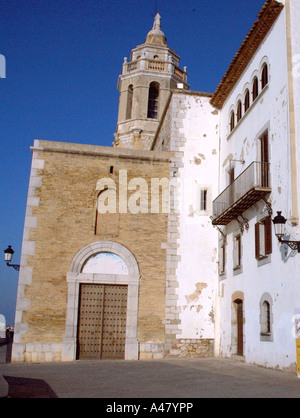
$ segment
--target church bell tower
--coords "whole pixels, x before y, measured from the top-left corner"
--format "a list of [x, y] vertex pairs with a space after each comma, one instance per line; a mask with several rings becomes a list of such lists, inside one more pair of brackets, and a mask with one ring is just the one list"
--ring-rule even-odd
[[118, 88], [120, 95], [117, 128], [113, 145], [122, 148], [141, 149], [150, 150], [152, 142], [166, 105], [170, 96], [171, 90], [178, 88], [188, 89], [186, 68], [183, 70], [179, 68], [179, 62], [180, 58], [172, 49], [168, 47], [165, 35], [161, 29], [161, 16], [157, 13], [155, 17], [153, 27], [147, 35], [145, 43], [136, 47], [131, 53], [130, 62], [125, 57], [122, 69], [122, 73], [119, 77], [118, 84]]

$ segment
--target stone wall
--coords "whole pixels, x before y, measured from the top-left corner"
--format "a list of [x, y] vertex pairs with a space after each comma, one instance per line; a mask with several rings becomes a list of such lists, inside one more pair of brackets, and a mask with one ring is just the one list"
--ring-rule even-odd
[[[163, 153], [128, 150], [44, 141], [35, 141], [34, 146], [23, 241], [20, 276], [18, 289], [13, 357], [13, 361], [59, 360], [61, 355], [61, 347], [65, 334], [67, 294], [67, 275], [75, 255], [85, 246], [100, 241], [112, 241], [122, 245], [130, 251], [136, 259], [140, 271], [137, 337], [142, 344], [151, 341], [164, 344], [165, 288], [166, 266], [166, 252], [162, 244], [167, 241], [167, 213], [119, 213], [118, 233], [114, 227], [112, 235], [108, 228], [102, 233], [95, 235], [96, 204], [98, 192], [97, 185], [100, 178], [111, 178], [119, 185], [119, 171], [126, 170], [128, 184], [132, 178], [144, 178], [149, 186], [148, 198], [150, 207], [150, 186], [151, 178], [169, 178], [169, 153]], [[129, 198], [136, 191], [128, 191]]]

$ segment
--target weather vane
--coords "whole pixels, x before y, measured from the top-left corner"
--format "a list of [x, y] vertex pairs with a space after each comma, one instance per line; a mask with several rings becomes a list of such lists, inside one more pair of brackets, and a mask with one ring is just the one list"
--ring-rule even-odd
[[155, 0], [155, 17], [157, 13], [157, 0]]

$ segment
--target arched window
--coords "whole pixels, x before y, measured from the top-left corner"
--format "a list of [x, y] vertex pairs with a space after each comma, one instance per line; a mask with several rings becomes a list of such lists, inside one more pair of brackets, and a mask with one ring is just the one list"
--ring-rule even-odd
[[240, 100], [239, 99], [237, 106], [237, 122], [239, 122], [241, 120], [242, 116], [242, 104]]
[[[119, 232], [119, 224], [118, 201], [116, 191], [116, 186], [112, 187], [105, 186], [103, 190], [100, 191], [97, 197], [96, 206], [95, 227], [94, 231], [95, 235], [118, 236]], [[113, 179], [109, 179], [106, 181], [111, 180], [111, 183], [115, 183]]]
[[261, 88], [263, 89], [268, 83], [268, 67], [266, 63], [263, 66], [261, 80]]
[[127, 120], [132, 118], [132, 112], [133, 94], [133, 85], [129, 85], [127, 93], [127, 103], [126, 114], [126, 118]]
[[230, 132], [232, 132], [235, 126], [235, 118], [234, 111], [231, 111], [230, 118]]
[[267, 293], [266, 293], [261, 297], [260, 304], [260, 337], [262, 341], [273, 341], [272, 332], [272, 323], [273, 319], [272, 314], [272, 300], [271, 296]]
[[258, 96], [258, 79], [256, 76], [253, 81], [252, 88], [252, 94], [253, 102]]
[[158, 115], [158, 109], [159, 89], [159, 84], [155, 82], [150, 83], [149, 91], [148, 108], [147, 117], [151, 119], [157, 119]]
[[250, 105], [250, 93], [248, 88], [245, 93], [244, 100], [244, 112], [245, 112], [249, 109]]

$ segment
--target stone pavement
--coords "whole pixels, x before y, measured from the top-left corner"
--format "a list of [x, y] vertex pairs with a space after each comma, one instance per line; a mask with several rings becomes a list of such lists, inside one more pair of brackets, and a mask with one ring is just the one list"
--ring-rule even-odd
[[[300, 398], [300, 380], [293, 374], [250, 365], [230, 359], [204, 358], [183, 360], [179, 359], [139, 361], [110, 361], [106, 360], [98, 361], [80, 361], [56, 363], [5, 363], [2, 348], [0, 370], [0, 385], [2, 389], [8, 386], [7, 381], [3, 381], [3, 376], [23, 378], [15, 382], [28, 382], [25, 397], [89, 398], [109, 398], [113, 401], [123, 398], [131, 398], [137, 400], [141, 398], [163, 399], [179, 398], [183, 399], [200, 398]], [[43, 388], [49, 388], [49, 392], [52, 396], [43, 395]], [[28, 393], [28, 387], [32, 387], [32, 394]]]

